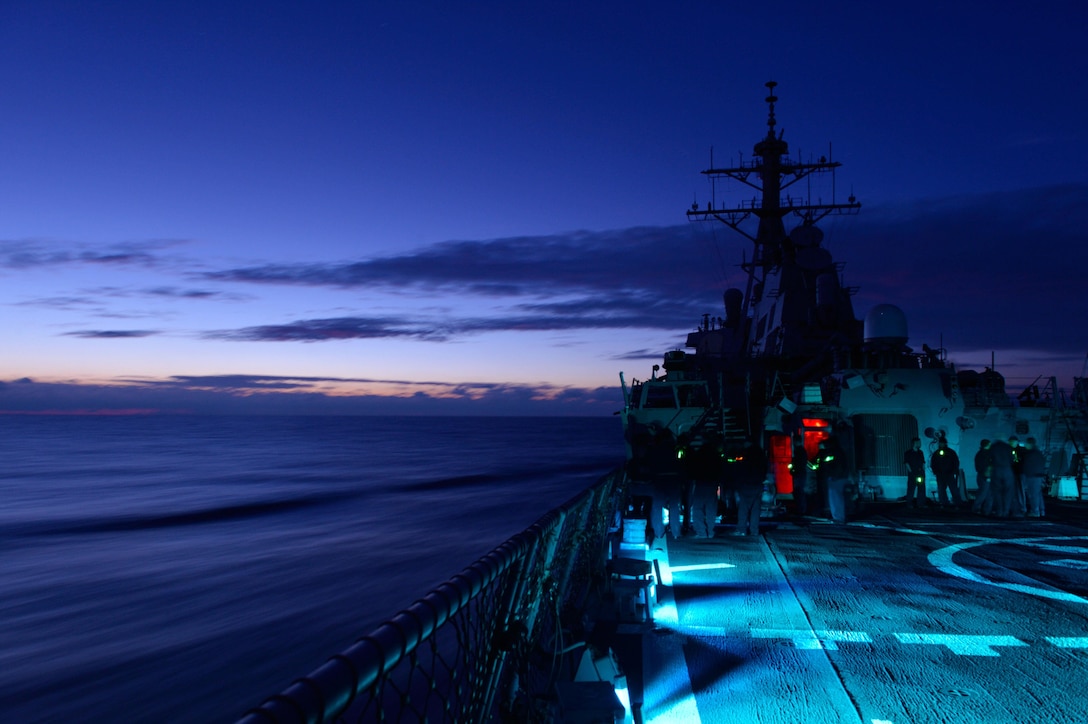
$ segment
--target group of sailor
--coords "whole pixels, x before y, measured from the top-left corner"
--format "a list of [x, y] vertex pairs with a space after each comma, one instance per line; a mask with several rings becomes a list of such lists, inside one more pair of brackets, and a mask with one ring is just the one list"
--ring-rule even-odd
[[[639, 517], [649, 518], [653, 538], [690, 536], [711, 538], [721, 512], [736, 513], [736, 535], [758, 535], [764, 482], [768, 472], [768, 457], [752, 438], [739, 445], [730, 445], [713, 431], [682, 435], [678, 440], [666, 426], [643, 431], [631, 445], [635, 453], [629, 464], [629, 497], [639, 505]], [[961, 467], [959, 456], [942, 435], [927, 464], [920, 439], [915, 437], [902, 459], [907, 473], [907, 503], [915, 508], [927, 505], [926, 492], [927, 467], [937, 483], [937, 501], [940, 507], [962, 509], [970, 502], [970, 510], [976, 514], [1001, 518], [1042, 518], [1045, 514], [1043, 491], [1046, 479], [1046, 460], [1033, 439], [983, 440], [974, 460], [978, 490], [973, 501], [965, 501], [959, 485]], [[799, 520], [824, 509], [835, 523], [846, 523], [850, 481], [848, 457], [834, 434], [820, 441], [816, 454], [810, 458], [798, 438], [790, 465], [796, 510]]]
[[[650, 429], [631, 442], [635, 454], [629, 464], [629, 495], [649, 517], [652, 537], [664, 537], [666, 533], [676, 539], [684, 535], [707, 538], [714, 537], [715, 525], [723, 508], [737, 514], [737, 535], [758, 535], [763, 486], [768, 470], [768, 460], [762, 448], [751, 439], [738, 444], [728, 444], [713, 430], [682, 435], [677, 440], [667, 428]], [[667, 523], [663, 510], [668, 510]]]
[[[1046, 458], [1030, 436], [1022, 445], [1014, 435], [1006, 441], [982, 440], [974, 458], [977, 487], [976, 496], [971, 505], [971, 512], [981, 515], [1002, 518], [1041, 518], [1046, 514], [1043, 492], [1046, 481]], [[930, 459], [929, 467], [936, 479], [938, 504], [944, 507], [949, 506], [949, 492], [952, 506], [961, 509], [964, 505], [958, 485], [960, 466], [958, 455], [949, 446], [943, 435]], [[911, 448], [904, 453], [904, 462], [907, 472], [907, 503], [916, 508], [925, 504], [925, 461], [919, 438], [913, 438]]]

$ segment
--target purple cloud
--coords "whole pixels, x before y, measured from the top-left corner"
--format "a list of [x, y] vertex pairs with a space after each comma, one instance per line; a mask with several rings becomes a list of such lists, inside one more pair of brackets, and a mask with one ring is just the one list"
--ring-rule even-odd
[[64, 333], [64, 336], [70, 336], [91, 339], [112, 339], [139, 338], [157, 335], [160, 332], [145, 330], [82, 330]]
[[219, 271], [206, 274], [210, 280], [255, 283], [338, 287], [415, 287], [427, 289], [464, 290], [495, 296], [542, 296], [559, 293], [638, 290], [667, 288], [672, 292], [690, 295], [697, 288], [709, 289], [713, 280], [702, 280], [691, 274], [705, 268], [705, 261], [696, 254], [674, 253], [679, 248], [698, 248], [691, 240], [699, 231], [691, 226], [642, 227], [606, 232], [576, 232], [560, 235], [509, 238], [486, 241], [449, 241], [403, 255], [336, 264], [268, 265]]
[[[685, 225], [473, 241], [451, 241], [401, 255], [342, 263], [255, 266], [208, 273], [209, 281], [379, 289], [413, 288], [530, 300], [510, 305], [511, 314], [487, 318], [450, 318], [428, 327], [406, 319], [345, 316], [337, 319], [311, 319], [212, 333], [217, 338], [253, 341], [302, 341], [386, 337], [438, 340], [484, 331], [627, 328], [692, 329], [702, 314], [721, 315], [720, 295], [725, 287], [744, 285], [734, 263], [751, 254], [749, 243], [721, 225]], [[907, 312], [914, 344], [954, 341], [958, 347], [1013, 346], [1075, 352], [1087, 347], [1088, 297], [1077, 292], [1088, 264], [1088, 232], [1071, 222], [1088, 203], [1088, 185], [1071, 185], [866, 208], [859, 217], [829, 222], [825, 245], [846, 265], [845, 283], [861, 288], [855, 301], [860, 310], [879, 303], [895, 303]]]
[[17, 269], [69, 265], [141, 266], [145, 267], [160, 266], [164, 258], [155, 252], [184, 243], [182, 240], [150, 240], [112, 243], [96, 248], [89, 248], [84, 244], [66, 246], [58, 243], [35, 240], [29, 241], [22, 240], [0, 242], [0, 268]]

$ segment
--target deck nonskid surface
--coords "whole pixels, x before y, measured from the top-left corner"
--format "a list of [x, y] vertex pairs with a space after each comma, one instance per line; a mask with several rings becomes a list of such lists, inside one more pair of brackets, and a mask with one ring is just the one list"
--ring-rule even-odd
[[645, 691], [642, 713], [645, 721], [674, 721], [829, 722], [945, 722], [1088, 721], [1088, 706], [1075, 682], [1088, 680], [1088, 529], [1077, 521], [996, 522], [969, 516], [903, 516], [890, 507], [842, 527], [827, 523], [766, 525], [760, 537], [688, 538], [654, 544], [665, 566], [653, 633], [644, 636]]

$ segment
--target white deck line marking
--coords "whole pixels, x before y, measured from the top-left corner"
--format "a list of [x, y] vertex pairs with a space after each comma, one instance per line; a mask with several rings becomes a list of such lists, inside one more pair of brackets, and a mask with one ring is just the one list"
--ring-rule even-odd
[[908, 644], [939, 645], [946, 646], [958, 655], [987, 656], [1000, 656], [999, 652], [992, 650], [992, 646], [1027, 646], [1027, 644], [1012, 636], [985, 636], [934, 634], [896, 633], [896, 637], [901, 643]]
[[1037, 544], [1033, 544], [1033, 547], [1041, 550], [1061, 553], [1066, 554], [1088, 554], [1088, 548], [1080, 547]]
[[[894, 633], [899, 643], [912, 644], [944, 645], [962, 655], [976, 655], [995, 656], [1000, 654], [988, 649], [993, 646], [1029, 646], [1015, 636], [1001, 635], [937, 634], [919, 633]], [[869, 633], [858, 631], [807, 630], [803, 629], [751, 629], [746, 633], [752, 638], [769, 639], [776, 638], [793, 640], [799, 650], [838, 650], [836, 643], [840, 642], [861, 643], [876, 643]], [[742, 637], [744, 632], [719, 626], [686, 625], [672, 627], [679, 633], [695, 636]], [[1044, 637], [1046, 641], [1059, 648], [1088, 648], [1088, 637]]]
[[1060, 648], [1084, 648], [1088, 649], [1088, 637], [1046, 637], [1046, 640], [1053, 645]]
[[1068, 592], [1021, 584], [992, 581], [953, 562], [953, 557], [957, 552], [982, 545], [995, 544], [1015, 544], [1032, 546], [1041, 541], [1056, 540], [1083, 540], [1085, 536], [1046, 536], [1038, 538], [1004, 539], [993, 539], [953, 544], [932, 552], [928, 557], [930, 563], [946, 574], [966, 580], [1050, 599], [1082, 604], [1088, 604], [1088, 600]]
[[[881, 530], [887, 530], [899, 533], [907, 533], [928, 536], [933, 536], [936, 531], [888, 525], [858, 522], [847, 522], [848, 526]], [[939, 531], [943, 535], [950, 537], [983, 542], [999, 542], [1001, 539], [984, 536], [971, 535], [964, 533], [959, 533], [954, 530]], [[919, 526], [938, 526], [959, 525], [947, 523], [918, 523]]]
[[778, 638], [791, 639], [796, 647], [803, 650], [838, 650], [837, 642], [848, 642], [871, 643], [873, 639], [865, 632], [819, 630], [765, 629], [752, 629], [750, 633], [753, 638]]
[[718, 626], [692, 625], [686, 625], [682, 626], [677, 626], [676, 629], [680, 633], [699, 636], [735, 637], [740, 635], [737, 631]]
[[1073, 559], [1057, 559], [1059, 560], [1047, 561], [1043, 561], [1042, 564], [1044, 565], [1082, 570], [1088, 570], [1088, 561], [1085, 561]]
[[735, 568], [736, 564], [724, 563], [714, 563], [712, 564], [705, 564], [682, 566], [678, 566], [670, 567], [671, 572], [683, 572], [720, 569]]
[[[917, 522], [916, 525], [921, 526], [955, 526], [956, 528], [965, 527], [986, 527], [992, 529], [996, 524], [992, 522], [973, 522], [951, 521], [936, 521], [934, 522]], [[1033, 527], [1054, 526], [1054, 523], [1039, 521], [1031, 523]]]

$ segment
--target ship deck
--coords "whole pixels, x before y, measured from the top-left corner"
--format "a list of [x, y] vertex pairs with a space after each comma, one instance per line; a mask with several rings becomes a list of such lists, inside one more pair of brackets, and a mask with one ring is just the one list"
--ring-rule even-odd
[[655, 540], [647, 554], [658, 559], [662, 575], [652, 623], [617, 622], [611, 642], [626, 673], [636, 722], [862, 722], [866, 723], [1088, 721], [1083, 682], [1088, 681], [1088, 503], [1048, 501], [1048, 518], [1013, 521], [938, 511], [914, 511], [899, 503], [871, 503], [845, 526], [813, 518], [793, 523], [764, 521], [758, 537], [736, 537], [731, 526], [719, 526], [713, 539]]

